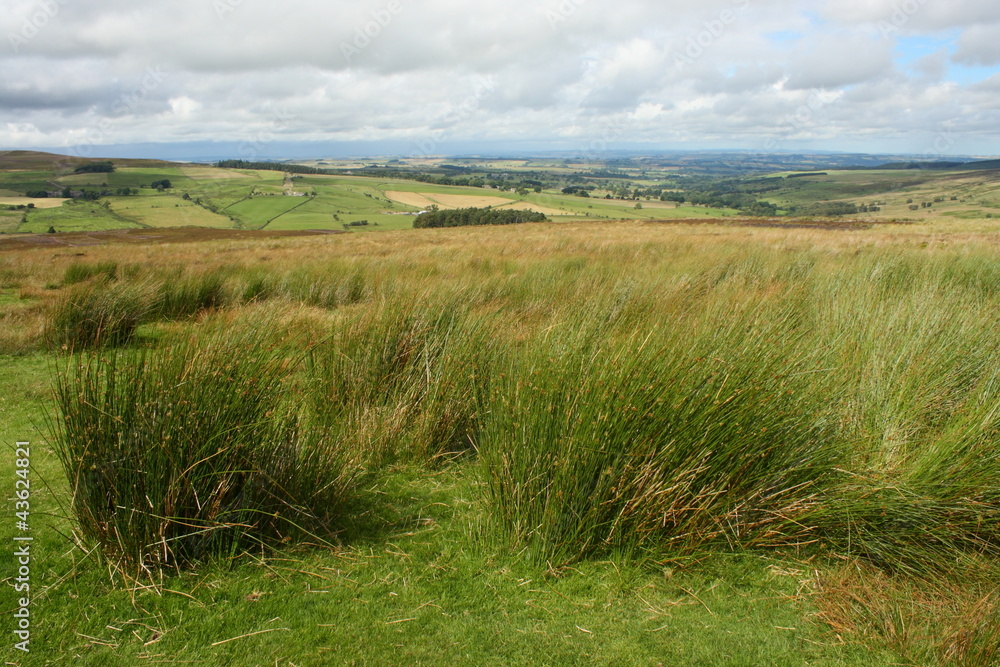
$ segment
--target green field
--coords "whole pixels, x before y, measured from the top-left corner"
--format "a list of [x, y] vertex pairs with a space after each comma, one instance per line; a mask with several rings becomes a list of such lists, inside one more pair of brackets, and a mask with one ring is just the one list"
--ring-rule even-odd
[[0, 210], [0, 233], [11, 233], [16, 231], [22, 220], [23, 212], [19, 211], [12, 211]]
[[232, 227], [232, 222], [229, 217], [217, 214], [180, 197], [168, 196], [120, 197], [110, 197], [106, 199], [109, 203], [112, 210], [121, 217], [133, 220], [138, 224], [153, 227], [178, 227], [189, 226], [227, 228]]
[[224, 209], [225, 213], [239, 220], [243, 227], [250, 229], [260, 229], [265, 227], [273, 220], [280, 217], [289, 211], [306, 203], [305, 199], [297, 197], [288, 197], [280, 195], [274, 196], [257, 196], [234, 204]]
[[107, 186], [109, 183], [109, 174], [103, 173], [86, 173], [63, 176], [53, 179], [53, 183], [60, 186], [79, 187], [86, 186], [90, 187]]
[[179, 190], [197, 186], [198, 182], [183, 175], [181, 168], [147, 168], [125, 167], [107, 175], [109, 186], [114, 188], [123, 187], [137, 188], [148, 187], [155, 181], [170, 180], [174, 189]]
[[58, 232], [71, 232], [116, 229], [144, 226], [144, 224], [116, 215], [113, 209], [98, 202], [69, 202], [58, 208], [46, 209], [35, 209], [28, 212], [27, 221], [19, 226], [16, 232], [45, 233], [52, 227]]

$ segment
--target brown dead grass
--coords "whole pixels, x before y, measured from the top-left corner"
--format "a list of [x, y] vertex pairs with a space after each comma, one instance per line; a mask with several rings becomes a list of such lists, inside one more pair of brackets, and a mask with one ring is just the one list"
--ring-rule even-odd
[[818, 617], [844, 639], [852, 638], [868, 643], [887, 645], [913, 664], [983, 666], [1000, 664], [1000, 589], [994, 579], [963, 581], [922, 581], [911, 578], [894, 578], [875, 568], [858, 563], [851, 563], [815, 578], [816, 602], [820, 610]]

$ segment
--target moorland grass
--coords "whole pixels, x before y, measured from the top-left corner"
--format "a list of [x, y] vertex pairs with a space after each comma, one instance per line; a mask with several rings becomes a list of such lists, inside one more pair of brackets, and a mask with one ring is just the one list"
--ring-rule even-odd
[[83, 539], [97, 546], [114, 569], [133, 579], [161, 566], [183, 566], [300, 534], [320, 541], [334, 530], [338, 509], [359, 473], [350, 453], [285, 399], [289, 362], [284, 352], [250, 332], [217, 331], [154, 350], [96, 352], [69, 358], [62, 366], [55, 389], [58, 414], [53, 424], [53, 442], [70, 485], [73, 507]]
[[[190, 280], [220, 283], [212, 317], [192, 297], [187, 314], [224, 321], [232, 338], [261, 326], [260, 301], [309, 305], [318, 313], [303, 348], [278, 344], [264, 360], [288, 364], [273, 393], [272, 418], [283, 424], [281, 402], [298, 404], [299, 430], [352, 451], [344, 479], [405, 460], [436, 476], [443, 462], [465, 453], [458, 463], [475, 481], [462, 495], [478, 509], [464, 539], [502, 561], [579, 567], [613, 555], [637, 563], [702, 560], [720, 552], [785, 554], [822, 563], [851, 562], [940, 595], [997, 559], [1000, 462], [995, 454], [998, 423], [997, 258], [989, 247], [951, 249], [917, 238], [864, 232], [827, 236], [806, 232], [541, 225], [512, 231], [423, 232], [239, 246], [267, 262], [211, 258], [201, 249], [150, 251], [143, 273], [117, 283], [160, 285], [180, 262], [197, 266]], [[169, 346], [146, 352], [148, 376], [176, 377]], [[239, 383], [230, 382], [204, 395], [203, 405], [238, 405]], [[264, 521], [241, 544], [273, 541], [275, 531]], [[169, 325], [199, 338], [212, 328], [191, 320]], [[112, 437], [123, 433], [114, 421], [83, 405]], [[93, 373], [98, 391], [87, 405], [101, 405], [109, 376]], [[300, 527], [315, 534], [325, 525], [305, 512]], [[11, 277], [19, 283], [50, 280], [43, 271]], [[969, 650], [970, 664], [988, 664], [990, 651]], [[224, 476], [249, 468], [231, 463], [211, 474]], [[109, 290], [117, 284], [97, 279], [81, 285]], [[862, 628], [855, 606], [829, 603], [851, 615]], [[114, 366], [126, 378], [132, 361]], [[323, 485], [291, 474], [310, 489]], [[124, 498], [139, 512], [144, 499]], [[286, 325], [265, 325], [280, 337]], [[284, 503], [309, 509], [308, 499]], [[185, 470], [165, 458], [162, 467]], [[120, 398], [120, 415], [132, 409]]]
[[55, 349], [74, 350], [118, 346], [129, 342], [140, 324], [148, 318], [156, 303], [155, 286], [145, 281], [110, 281], [105, 279], [92, 283], [85, 283], [72, 287], [52, 309], [47, 334], [49, 345]]

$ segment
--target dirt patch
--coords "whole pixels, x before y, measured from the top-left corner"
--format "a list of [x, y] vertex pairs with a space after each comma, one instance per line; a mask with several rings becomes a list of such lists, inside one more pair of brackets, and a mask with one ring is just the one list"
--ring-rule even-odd
[[189, 228], [157, 229], [133, 229], [53, 234], [22, 234], [0, 239], [0, 252], [38, 248], [97, 246], [115, 243], [138, 244], [190, 243], [225, 240], [256, 240], [272, 238], [312, 236], [347, 233], [342, 231], [318, 230], [269, 230], [265, 231], [247, 230], [214, 229], [191, 227]]

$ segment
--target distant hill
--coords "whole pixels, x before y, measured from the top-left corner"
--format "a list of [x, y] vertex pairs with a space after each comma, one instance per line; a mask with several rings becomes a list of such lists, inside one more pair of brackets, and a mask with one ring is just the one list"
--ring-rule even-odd
[[[86, 158], [62, 155], [44, 152], [21, 150], [0, 151], [0, 170], [55, 171], [72, 171], [84, 165], [99, 162], [109, 161], [109, 158]], [[110, 160], [117, 166], [132, 167], [154, 167], [175, 166], [177, 164], [161, 160], [141, 159], [123, 159], [115, 158]]]
[[988, 161], [983, 161], [966, 164], [964, 168], [978, 170], [993, 170], [1000, 169], [1000, 160], [986, 160]]
[[964, 162], [935, 161], [927, 162], [929, 161], [912, 161], [908, 162], [894, 162], [881, 165], [876, 169], [885, 170], [947, 170], [965, 167], [968, 163]]
[[892, 162], [881, 165], [876, 169], [885, 170], [993, 170], [1000, 169], [1000, 160], [985, 160], [983, 161], [962, 162], [950, 161], [924, 161]]

